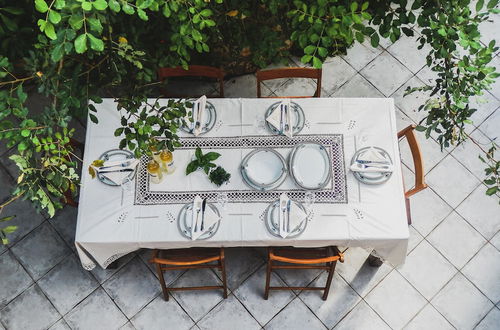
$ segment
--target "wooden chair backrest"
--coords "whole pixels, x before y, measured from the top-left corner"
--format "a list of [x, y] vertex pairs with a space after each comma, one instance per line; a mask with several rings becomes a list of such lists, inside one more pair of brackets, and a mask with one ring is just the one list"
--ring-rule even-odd
[[187, 70], [181, 67], [169, 68], [159, 68], [157, 72], [159, 80], [163, 81], [168, 78], [175, 77], [201, 77], [212, 78], [217, 80], [219, 84], [219, 93], [218, 97], [224, 98], [224, 74], [223, 70], [215, 67], [199, 65], [190, 65]]
[[[317, 85], [315, 93], [312, 97], [320, 97], [321, 91], [322, 69], [304, 68], [279, 68], [281, 69], [259, 70], [256, 72], [257, 82], [257, 97], [260, 98], [262, 97], [261, 90], [261, 82], [267, 80], [286, 78], [308, 78], [317, 80]], [[290, 98], [310, 97], [312, 96], [287, 96]]]
[[415, 129], [416, 126], [412, 124], [402, 130], [398, 134], [398, 139], [405, 137], [408, 142], [412, 156], [414, 165], [415, 175], [415, 184], [413, 188], [405, 192], [405, 197], [407, 198], [424, 189], [428, 187], [425, 183], [424, 173], [425, 175], [422, 153], [419, 144], [416, 138]]

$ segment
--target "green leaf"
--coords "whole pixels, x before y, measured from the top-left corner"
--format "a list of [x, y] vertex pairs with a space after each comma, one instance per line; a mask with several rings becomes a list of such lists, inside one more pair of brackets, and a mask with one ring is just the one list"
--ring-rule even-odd
[[487, 189], [486, 193], [489, 197], [490, 196], [494, 194], [498, 191], [498, 187], [496, 186], [492, 187], [491, 187]]
[[122, 9], [126, 14], [131, 15], [135, 13], [135, 9], [127, 3], [125, 2], [123, 3], [122, 4]]
[[85, 34], [81, 34], [75, 39], [74, 44], [76, 52], [80, 54], [84, 53], [87, 49], [87, 35]]
[[90, 43], [91, 49], [95, 50], [96, 51], [103, 51], [104, 49], [104, 44], [102, 40], [96, 37], [89, 33], [88, 36]]
[[312, 55], [305, 55], [301, 58], [301, 62], [303, 63], [307, 63], [311, 61], [312, 59]]
[[205, 9], [201, 11], [200, 14], [201, 15], [205, 17], [208, 17], [212, 15], [212, 10], [208, 9]]
[[195, 151], [195, 156], [197, 159], [201, 159], [203, 155], [202, 152], [201, 148], [197, 147]]
[[491, 0], [487, 3], [487, 7], [488, 9], [492, 9], [498, 4], [498, 0]]
[[64, 8], [66, 5], [66, 4], [65, 0], [55, 0], [55, 8], [59, 10]]
[[328, 50], [327, 49], [323, 47], [319, 47], [318, 50], [318, 54], [322, 57], [327, 57], [328, 53]]
[[53, 22], [51, 23], [56, 24], [60, 22], [61, 20], [61, 16], [58, 12], [54, 10], [50, 10], [48, 17], [49, 17], [50, 22]]
[[193, 172], [197, 170], [198, 168], [198, 160], [197, 162], [196, 160], [189, 163], [186, 168], [186, 175], [188, 175]]
[[71, 16], [68, 21], [70, 25], [74, 30], [78, 30], [82, 28], [83, 24], [83, 18], [81, 15], [77, 14]]
[[484, 0], [478, 0], [476, 4], [476, 12], [479, 12], [482, 8], [484, 5]]
[[18, 145], [18, 151], [22, 152], [23, 151], [27, 149], [28, 147], [28, 145], [24, 142], [20, 142]]
[[361, 9], [364, 11], [365, 10], [369, 7], [369, 2], [364, 2], [362, 5]]
[[48, 6], [45, 0], [35, 0], [35, 6], [36, 10], [42, 13], [43, 13], [47, 12], [48, 8]]
[[418, 131], [422, 132], [426, 130], [426, 127], [419, 125], [414, 128]]
[[137, 9], [137, 13], [140, 19], [142, 19], [144, 21], [148, 21], [148, 17], [145, 11], [141, 9]]
[[376, 33], [374, 33], [371, 37], [371, 43], [372, 47], [376, 48], [377, 47], [378, 47], [380, 39], [378, 34]]
[[204, 160], [213, 161], [217, 159], [221, 156], [219, 153], [215, 152], [209, 152], [203, 156], [203, 158]]
[[91, 2], [84, 1], [81, 5], [82, 9], [87, 10], [85, 11], [90, 11], [92, 8], [92, 4]]
[[319, 69], [322, 67], [322, 61], [318, 58], [314, 56], [313, 59], [313, 67]]
[[304, 53], [308, 55], [312, 55], [316, 49], [316, 46], [310, 45], [304, 48]]
[[0, 218], [0, 222], [4, 222], [12, 220], [14, 217], [15, 219], [15, 215], [11, 216], [7, 216], [7, 217]]
[[18, 226], [7, 226], [1, 230], [6, 234], [9, 234], [15, 232], [17, 230]]
[[163, 8], [163, 15], [168, 18], [171, 16], [171, 11], [168, 5], [169, 4], [165, 4]]
[[350, 8], [351, 8], [351, 12], [353, 12], [357, 10], [358, 8], [358, 3], [356, 2], [352, 2]]
[[97, 0], [93, 2], [93, 7], [96, 9], [101, 11], [106, 9], [108, 6], [108, 2], [107, 4], [106, 0]]
[[101, 33], [103, 29], [103, 27], [100, 20], [96, 18], [90, 18], [86, 20], [89, 23], [90, 29], [99, 33]]
[[46, 22], [45, 26], [44, 31], [47, 36], [48, 37], [53, 40], [57, 39], [57, 35], [56, 35], [54, 27], [52, 23], [48, 22]]
[[111, 10], [117, 13], [120, 12], [121, 8], [119, 2], [116, 0], [108, 0], [108, 5]]
[[26, 129], [22, 130], [21, 131], [21, 136], [26, 137], [27, 137], [31, 134], [30, 130]]

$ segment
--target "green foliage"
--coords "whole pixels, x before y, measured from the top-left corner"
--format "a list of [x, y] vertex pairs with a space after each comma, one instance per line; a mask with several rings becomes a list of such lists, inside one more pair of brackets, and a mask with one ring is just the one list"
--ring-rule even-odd
[[480, 160], [488, 166], [485, 170], [486, 179], [484, 179], [484, 183], [488, 188], [486, 194], [490, 196], [496, 194], [497, 196], [500, 195], [500, 161], [495, 159], [495, 153], [498, 147], [498, 146], [494, 141], [491, 147], [485, 154], [485, 157], [479, 156]]
[[[12, 233], [17, 230], [17, 226], [10, 225], [12, 226], [6, 226], [2, 228], [0, 228], [0, 238], [3, 245], [5, 245], [9, 243], [9, 241], [7, 237], [8, 234]], [[0, 223], [8, 221], [14, 218], [16, 216], [6, 216], [8, 217], [4, 217], [0, 218]]]
[[220, 186], [224, 183], [229, 181], [231, 174], [226, 171], [225, 169], [220, 166], [218, 166], [210, 172], [209, 177], [210, 181], [218, 186]]
[[124, 110], [121, 119], [121, 126], [115, 130], [114, 136], [124, 136], [119, 145], [120, 149], [127, 148], [135, 153], [136, 159], [143, 155], [152, 156], [152, 150], [162, 150], [166, 149], [173, 151], [175, 147], [180, 146], [176, 133], [179, 127], [184, 124], [184, 119], [188, 114], [188, 109], [191, 109], [192, 104], [183, 100], [177, 100], [169, 99], [166, 106], [160, 106], [159, 101], [149, 102], [147, 98], [143, 97], [136, 97], [131, 99], [125, 98], [120, 99], [118, 106], [118, 110]]
[[195, 151], [195, 159], [188, 164], [186, 168], [186, 176], [193, 172], [199, 169], [203, 169], [206, 174], [208, 175], [211, 169], [217, 166], [212, 162], [220, 157], [220, 154], [215, 152], [209, 152], [204, 155], [199, 147]]

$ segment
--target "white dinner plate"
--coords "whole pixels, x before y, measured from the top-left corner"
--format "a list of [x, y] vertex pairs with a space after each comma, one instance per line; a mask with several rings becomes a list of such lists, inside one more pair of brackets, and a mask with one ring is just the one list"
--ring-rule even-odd
[[[291, 117], [293, 132], [294, 135], [299, 134], [305, 125], [305, 116], [304, 111], [301, 106], [294, 102], [290, 102], [290, 107], [292, 108]], [[280, 132], [278, 128], [275, 127], [266, 120], [265, 121], [268, 128], [272, 133], [280, 135], [284, 135], [284, 132]], [[277, 102], [273, 104], [266, 110], [265, 117], [266, 118], [271, 114], [273, 110], [279, 106], [282, 102]]]
[[[277, 237], [281, 237], [279, 229], [279, 200], [276, 200], [268, 206], [266, 213], [266, 226], [269, 232], [273, 235]], [[286, 238], [292, 238], [296, 237], [302, 233], [303, 233], [307, 226], [307, 216], [297, 228], [286, 236]], [[304, 207], [301, 203], [294, 201], [291, 202], [295, 205], [292, 207], [297, 207], [301, 208], [304, 213], [308, 213]]]
[[[383, 183], [387, 181], [391, 176], [393, 172], [383, 172], [385, 171], [377, 172], [361, 172], [355, 171], [357, 172], [353, 172], [354, 177], [360, 181], [366, 184], [374, 184], [374, 185]], [[351, 165], [355, 163], [360, 156], [361, 156], [366, 152], [371, 149], [375, 149], [381, 156], [387, 160], [388, 164], [392, 164], [392, 160], [390, 156], [384, 149], [377, 147], [366, 147], [358, 150], [354, 155], [351, 161]]]
[[[205, 110], [203, 116], [202, 115], [201, 130], [200, 135], [208, 133], [215, 125], [217, 118], [216, 110], [214, 105], [207, 101]], [[181, 130], [187, 133], [193, 134], [194, 128], [194, 123], [188, 121], [187, 126], [181, 126]], [[192, 102], [192, 100], [189, 101]]]
[[[132, 160], [135, 158], [133, 153], [127, 150], [117, 149], [112, 149], [103, 153], [99, 158], [100, 160], [104, 160], [104, 162], [112, 162], [119, 161]], [[104, 174], [97, 171], [97, 176], [100, 181], [105, 184], [112, 186], [119, 186], [118, 184], [107, 178]], [[128, 176], [128, 178], [131, 180], [134, 176], [136, 172], [135, 168], [133, 172], [132, 170]]]
[[[186, 203], [180, 211], [178, 217], [177, 221], [179, 230], [184, 237], [191, 239], [191, 228], [193, 216], [192, 211], [193, 207], [193, 203]], [[201, 235], [196, 240], [204, 240], [209, 238], [215, 235], [219, 228], [221, 220], [220, 220], [215, 223], [207, 230]], [[207, 203], [207, 206], [211, 208], [219, 217], [220, 215], [219, 211], [215, 205], [211, 203]]]
[[290, 172], [293, 179], [297, 185], [306, 190], [315, 190], [324, 188], [330, 180], [331, 176], [331, 162], [327, 150], [320, 144], [310, 142], [306, 142], [296, 145], [291, 151], [289, 160]]
[[266, 190], [273, 189], [280, 185], [285, 180], [287, 172], [287, 168], [285, 160], [279, 153], [274, 150], [266, 148], [259, 149], [256, 149], [247, 154], [244, 158], [241, 164], [241, 168], [242, 176], [246, 183], [251, 187], [260, 190]]

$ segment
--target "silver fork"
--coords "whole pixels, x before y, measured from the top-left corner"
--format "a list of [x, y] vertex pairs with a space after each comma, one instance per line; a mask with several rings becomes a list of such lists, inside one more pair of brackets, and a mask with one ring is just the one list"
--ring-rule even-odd
[[198, 231], [198, 222], [199, 214], [201, 210], [198, 206], [197, 211], [195, 222], [195, 225], [194, 232]]

